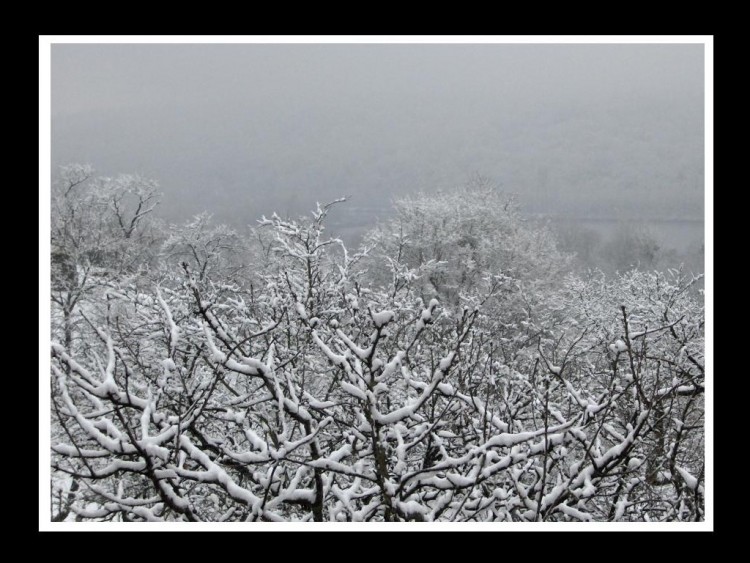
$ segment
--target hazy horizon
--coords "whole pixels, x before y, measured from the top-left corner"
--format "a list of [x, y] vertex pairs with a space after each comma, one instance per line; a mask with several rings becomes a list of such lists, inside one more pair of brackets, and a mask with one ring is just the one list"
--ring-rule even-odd
[[341, 225], [366, 226], [387, 214], [391, 199], [405, 193], [445, 189], [465, 183], [473, 174], [485, 175], [505, 191], [517, 193], [525, 212], [555, 215], [633, 219], [699, 219], [703, 217], [704, 83], [702, 45], [630, 44], [337, 45], [231, 44], [56, 44], [52, 46], [52, 165], [79, 162], [92, 163], [99, 174], [140, 173], [158, 180], [165, 195], [159, 213], [170, 221], [182, 221], [206, 209], [218, 220], [240, 228], [273, 211], [292, 215], [307, 212], [315, 203], [349, 195], [352, 200], [331, 218]]

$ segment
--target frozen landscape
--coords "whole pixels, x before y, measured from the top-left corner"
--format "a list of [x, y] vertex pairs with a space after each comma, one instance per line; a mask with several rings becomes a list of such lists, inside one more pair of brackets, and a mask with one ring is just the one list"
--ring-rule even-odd
[[[470, 523], [699, 522], [706, 520], [703, 90], [703, 45], [518, 45], [452, 46], [342, 45], [130, 46], [53, 44], [50, 296], [50, 380], [50, 521], [55, 522], [426, 522]], [[195, 74], [227, 89], [185, 91]], [[530, 70], [559, 56], [571, 74]], [[320, 77], [338, 67], [357, 70], [334, 85]], [[493, 78], [497, 68], [520, 77], [511, 86]], [[468, 83], [465, 62], [483, 79]], [[386, 106], [405, 119], [390, 125]], [[152, 122], [138, 137], [137, 119]], [[337, 147], [335, 156], [321, 147], [324, 140]], [[272, 82], [242, 89], [260, 77]], [[107, 82], [113, 68], [124, 78]], [[424, 67], [410, 66], [423, 53]], [[278, 122], [263, 115], [270, 106]]]

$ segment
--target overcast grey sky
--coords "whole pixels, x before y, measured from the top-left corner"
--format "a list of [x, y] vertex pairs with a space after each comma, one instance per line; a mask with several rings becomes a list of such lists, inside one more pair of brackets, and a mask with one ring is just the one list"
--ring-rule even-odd
[[530, 211], [586, 216], [703, 217], [703, 45], [522, 45], [355, 45], [57, 44], [52, 46], [52, 165], [87, 161], [103, 174], [138, 171], [160, 181], [164, 194], [162, 214], [175, 222], [207, 208], [220, 221], [242, 226], [269, 212], [296, 213], [307, 211], [313, 202], [351, 194], [350, 208], [338, 220], [358, 224], [385, 214], [390, 198], [406, 191], [444, 189], [464, 182], [473, 172], [492, 178], [505, 190], [518, 193], [522, 204]]

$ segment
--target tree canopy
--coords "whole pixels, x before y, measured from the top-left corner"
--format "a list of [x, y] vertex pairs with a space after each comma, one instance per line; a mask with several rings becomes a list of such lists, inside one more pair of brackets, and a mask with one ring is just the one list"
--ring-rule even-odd
[[166, 227], [153, 219], [157, 184], [130, 175], [113, 180], [95, 179], [87, 166], [64, 168], [53, 212], [53, 261], [68, 267], [53, 269], [51, 371], [52, 521], [425, 521], [693, 521], [705, 519], [704, 386], [704, 310], [696, 279], [677, 271], [632, 271], [618, 276], [572, 274], [550, 231], [524, 223], [515, 200], [483, 184], [436, 196], [418, 195], [398, 201], [393, 219], [381, 225], [354, 251], [326, 232], [326, 217], [345, 201], [332, 202], [299, 219], [264, 217], [247, 236], [213, 224], [205, 214], [181, 226]]

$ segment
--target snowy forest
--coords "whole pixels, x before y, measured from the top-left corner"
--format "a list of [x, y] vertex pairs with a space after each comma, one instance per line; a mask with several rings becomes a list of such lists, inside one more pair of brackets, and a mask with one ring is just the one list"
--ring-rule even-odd
[[160, 188], [156, 181], [133, 174], [102, 178], [87, 164], [62, 166], [52, 185], [51, 232], [51, 516], [52, 521], [189, 522], [665, 522], [704, 521], [704, 303], [701, 274], [685, 269], [649, 269], [639, 262], [615, 272], [582, 269], [549, 226], [523, 218], [521, 201], [478, 177], [449, 192], [405, 195], [395, 200], [391, 215], [369, 231], [355, 249], [327, 230], [327, 218], [349, 203], [343, 198], [321, 203], [305, 217], [249, 216], [246, 232], [215, 223], [206, 212], [180, 224], [170, 224], [159, 216]]

